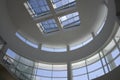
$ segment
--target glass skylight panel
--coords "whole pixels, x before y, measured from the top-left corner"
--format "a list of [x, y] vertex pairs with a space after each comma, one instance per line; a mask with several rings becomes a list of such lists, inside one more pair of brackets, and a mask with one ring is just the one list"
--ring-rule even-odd
[[42, 31], [40, 32], [46, 33], [50, 33], [56, 31], [58, 31], [59, 30], [56, 23], [54, 19], [48, 19], [48, 20], [41, 22], [37, 24], [39, 29]]
[[61, 9], [68, 8], [75, 5], [76, 4], [75, 0], [51, 0], [53, 4], [53, 7], [56, 9]]
[[44, 15], [48, 13], [49, 13], [50, 10], [46, 1], [47, 0], [28, 0], [27, 5], [25, 3], [25, 7], [28, 9], [29, 13], [33, 15], [33, 17], [39, 16], [40, 15]]
[[64, 29], [65, 28], [66, 28], [78, 26], [80, 25], [80, 21], [79, 14], [78, 12], [73, 12], [75, 13], [68, 14], [63, 16], [59, 18]]

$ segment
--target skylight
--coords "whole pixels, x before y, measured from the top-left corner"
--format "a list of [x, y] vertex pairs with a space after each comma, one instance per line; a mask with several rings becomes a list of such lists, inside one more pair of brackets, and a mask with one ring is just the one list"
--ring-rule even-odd
[[31, 15], [32, 13], [32, 17], [36, 17], [41, 15], [45, 15], [45, 14], [49, 13], [50, 10], [47, 4], [46, 0], [28, 0], [27, 4], [26, 2], [25, 5], [25, 6], [28, 10]]
[[40, 32], [46, 33], [55, 32], [53, 31], [58, 31], [58, 28], [56, 23], [54, 19], [48, 19], [48, 20], [41, 22], [37, 24], [39, 29], [42, 31]]
[[63, 27], [63, 28], [67, 28], [75, 26], [79, 26], [80, 25], [80, 21], [79, 14], [78, 12], [73, 12], [75, 13], [71, 13], [63, 16], [59, 18]]
[[53, 4], [53, 7], [56, 9], [61, 9], [68, 8], [75, 5], [75, 3], [76, 5], [75, 0], [51, 0]]

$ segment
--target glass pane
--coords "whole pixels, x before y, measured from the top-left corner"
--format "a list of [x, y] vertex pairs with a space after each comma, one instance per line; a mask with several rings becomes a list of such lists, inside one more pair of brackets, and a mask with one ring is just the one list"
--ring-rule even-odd
[[38, 45], [34, 43], [33, 44], [30, 40], [29, 42], [27, 39], [25, 43], [32, 47], [37, 48], [38, 48]]
[[21, 40], [24, 42], [27, 40], [21, 35], [17, 32], [16, 31], [16, 36]]
[[75, 0], [51, 0], [55, 9], [58, 8], [63, 7], [64, 8], [68, 8], [74, 5], [75, 5]]
[[67, 77], [67, 71], [62, 71], [58, 70], [60, 71], [53, 71], [53, 77]]
[[90, 72], [97, 69], [102, 67], [101, 63], [102, 62], [98, 61], [92, 64], [88, 65], [88, 72]]
[[102, 60], [103, 65], [106, 65], [105, 59], [103, 57]]
[[120, 64], [120, 56], [116, 58], [114, 62], [115, 62], [116, 66], [119, 66]]
[[19, 57], [15, 52], [10, 49], [7, 49], [6, 54], [12, 58], [16, 60], [20, 59], [19, 58]]
[[33, 15], [34, 13], [34, 16], [43, 15], [41, 14], [46, 13], [50, 10], [47, 4], [46, 0], [28, 0], [28, 4], [27, 2], [28, 7], [29, 8], [25, 7], [30, 10]]
[[48, 33], [53, 32], [58, 30], [57, 24], [56, 23], [54, 19], [48, 19], [48, 20], [41, 22], [37, 24], [39, 29], [42, 31], [40, 32]]
[[20, 58], [20, 62], [24, 64], [29, 66], [33, 66], [34, 64], [34, 62], [22, 57]]
[[107, 62], [108, 63], [112, 61], [113, 59], [112, 54], [110, 53], [108, 54], [107, 54], [105, 58], [106, 58]]
[[105, 73], [108, 73], [108, 68], [109, 67], [105, 66], [104, 65]]
[[63, 16], [59, 18], [64, 29], [65, 28], [81, 25], [80, 24], [79, 13], [77, 12], [73, 12], [75, 13], [68, 14]]
[[30, 74], [22, 73], [21, 73], [20, 78], [23, 80], [27, 80], [25, 79], [30, 80], [31, 80], [31, 75]]
[[51, 78], [44, 77], [36, 76], [36, 80], [51, 80]]
[[67, 47], [65, 46], [52, 46], [44, 44], [42, 44], [41, 49], [41, 50], [45, 51], [54, 52], [66, 52], [67, 51]]
[[52, 77], [52, 71], [49, 71], [40, 69], [36, 69], [37, 71], [37, 75], [50, 77], [51, 75]]
[[91, 73], [89, 73], [89, 76], [90, 80], [98, 77], [104, 75], [103, 69], [100, 69]]
[[88, 80], [88, 79], [87, 75], [83, 75], [81, 76], [75, 76], [74, 75], [73, 80]]
[[38, 48], [38, 45], [32, 42], [25, 39], [22, 35], [17, 32], [16, 31], [16, 35], [17, 37], [28, 45], [34, 48]]
[[33, 68], [22, 64], [20, 63], [17, 65], [17, 69], [20, 71], [25, 72], [31, 74], [33, 73]]
[[111, 52], [113, 58], [117, 57], [120, 53], [117, 47]]
[[51, 80], [67, 80], [67, 78], [54, 78]]
[[80, 67], [82, 68], [74, 69], [73, 70], [73, 76], [81, 75], [87, 73], [86, 67]]

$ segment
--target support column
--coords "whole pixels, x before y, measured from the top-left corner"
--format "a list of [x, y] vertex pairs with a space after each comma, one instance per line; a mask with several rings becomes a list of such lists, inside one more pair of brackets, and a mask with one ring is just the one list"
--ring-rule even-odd
[[68, 79], [66, 80], [73, 80], [72, 73], [72, 67], [70, 62], [68, 62], [67, 65], [67, 75]]
[[88, 67], [87, 68], [88, 64], [87, 66], [87, 61], [85, 60], [86, 72], [87, 70], [87, 76], [88, 80], [90, 80], [89, 76]]

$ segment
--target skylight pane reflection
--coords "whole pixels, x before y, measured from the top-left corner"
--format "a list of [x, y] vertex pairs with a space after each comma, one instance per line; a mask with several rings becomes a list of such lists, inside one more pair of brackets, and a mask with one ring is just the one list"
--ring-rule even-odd
[[27, 40], [26, 43], [27, 44], [30, 46], [35, 47], [33, 48], [38, 48], [38, 45], [35, 44]]
[[16, 36], [21, 40], [24, 42], [26, 41], [26, 39], [20, 35], [20, 34], [16, 32]]
[[80, 21], [79, 14], [78, 12], [76, 12], [62, 16], [59, 18], [64, 29], [65, 28], [76, 26], [79, 26], [80, 25]]
[[[38, 25], [40, 25], [38, 26], [40, 28], [40, 30], [42, 30], [42, 32], [44, 32], [44, 33], [50, 33], [50, 32], [58, 31], [58, 28], [57, 25], [54, 19], [48, 19], [48, 20], [38, 23]], [[39, 26], [40, 26], [40, 27]]]
[[16, 31], [16, 36], [25, 43], [30, 46], [36, 48], [38, 48], [38, 45], [30, 41], [29, 41], [26, 39], [21, 35], [17, 32]]
[[51, 52], [66, 52], [67, 50], [66, 46], [61, 46], [59, 47], [55, 46], [51, 46], [43, 44], [41, 47], [41, 50]]
[[76, 5], [75, 0], [51, 0], [53, 4], [53, 6], [55, 9], [59, 9], [60, 8], [61, 9], [68, 8], [75, 5], [75, 3]]
[[[41, 15], [49, 13], [49, 9], [50, 10], [47, 4], [46, 0], [28, 0], [27, 5], [27, 7], [26, 7], [31, 15], [31, 12], [35, 17]], [[25, 6], [26, 6], [26, 5], [25, 4]]]

